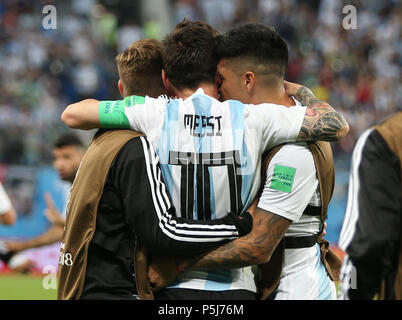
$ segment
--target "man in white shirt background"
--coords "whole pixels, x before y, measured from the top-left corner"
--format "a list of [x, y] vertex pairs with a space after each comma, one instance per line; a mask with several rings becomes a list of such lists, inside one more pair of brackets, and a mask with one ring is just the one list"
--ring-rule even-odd
[[[29, 249], [47, 246], [60, 241], [63, 235], [65, 220], [65, 210], [59, 211], [51, 197], [50, 193], [44, 194], [47, 209], [46, 207], [44, 214], [52, 224], [45, 232], [35, 237], [22, 241], [2, 241], [3, 252], [10, 258], [5, 260], [11, 269], [18, 271], [28, 272], [34, 265], [31, 261], [22, 254], [18, 253]], [[53, 148], [53, 165], [57, 172], [61, 180], [71, 183], [73, 182], [83, 155], [85, 152], [85, 146], [77, 136], [72, 134], [67, 134], [58, 138], [55, 142]], [[65, 202], [67, 202], [68, 194], [68, 188], [66, 192]]]

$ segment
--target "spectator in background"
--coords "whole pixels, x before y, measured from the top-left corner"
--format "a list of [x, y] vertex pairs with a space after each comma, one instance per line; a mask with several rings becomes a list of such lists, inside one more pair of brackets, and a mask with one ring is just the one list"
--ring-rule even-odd
[[144, 33], [142, 27], [137, 24], [133, 21], [129, 21], [129, 22], [121, 26], [118, 31], [118, 43], [117, 48], [119, 52], [123, 51], [129, 47], [132, 43], [141, 39], [144, 37]]
[[[50, 162], [51, 146], [42, 143], [67, 132], [67, 128], [60, 125], [61, 106], [72, 100], [88, 96], [110, 97], [112, 95], [110, 83], [115, 83], [113, 66], [103, 61], [109, 61], [115, 56], [116, 44], [117, 20], [115, 15], [105, 10], [98, 19], [93, 13], [95, 1], [77, 1], [70, 3], [55, 1], [58, 17], [56, 30], [40, 30], [43, 3], [22, 0], [2, 2], [0, 11], [0, 89], [2, 93], [0, 97], [0, 134], [5, 142], [0, 143], [0, 163], [39, 166]], [[108, 19], [115, 21], [116, 28], [109, 28], [111, 34], [101, 36], [102, 28], [96, 28], [95, 22], [105, 25]]]

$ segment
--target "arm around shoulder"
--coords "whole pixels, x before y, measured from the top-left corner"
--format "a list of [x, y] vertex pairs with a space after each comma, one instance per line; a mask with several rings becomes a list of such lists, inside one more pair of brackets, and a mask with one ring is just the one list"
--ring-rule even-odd
[[74, 129], [81, 129], [88, 130], [100, 127], [99, 114], [99, 101], [95, 99], [87, 99], [76, 103], [68, 105], [62, 114], [61, 119], [65, 124]]
[[284, 85], [286, 92], [289, 96], [293, 96], [300, 101], [303, 105], [307, 106], [306, 113], [298, 136], [296, 141], [314, 141], [318, 140], [329, 141], [336, 141], [346, 136], [349, 131], [349, 126], [342, 114], [338, 112], [330, 105], [326, 102], [321, 100], [314, 96], [313, 92], [311, 90], [304, 86], [288, 82], [285, 81]]
[[267, 263], [270, 259], [274, 251], [290, 225], [291, 221], [285, 218], [257, 207], [253, 217], [253, 227], [251, 232], [247, 235], [230, 242], [218, 248], [207, 253], [195, 256], [191, 258], [182, 258], [177, 260], [177, 264], [180, 269], [199, 268], [218, 269], [224, 266], [231, 268], [239, 268], [259, 264]]

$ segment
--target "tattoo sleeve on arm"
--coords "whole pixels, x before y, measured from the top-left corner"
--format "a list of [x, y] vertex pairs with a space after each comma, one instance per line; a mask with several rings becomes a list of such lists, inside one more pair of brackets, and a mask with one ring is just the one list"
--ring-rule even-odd
[[206, 254], [195, 257], [186, 263], [187, 266], [193, 268], [209, 268], [213, 269], [225, 267], [230, 268], [238, 268], [267, 262], [289, 226], [291, 221], [278, 215], [268, 212], [258, 208], [253, 218], [253, 228], [250, 234], [230, 242]]
[[303, 86], [298, 91], [295, 97], [304, 105], [307, 106], [306, 112], [300, 132], [297, 141], [312, 141], [317, 140], [334, 141], [346, 135], [348, 131], [348, 124], [342, 115], [337, 112], [326, 102], [315, 97], [311, 90]]

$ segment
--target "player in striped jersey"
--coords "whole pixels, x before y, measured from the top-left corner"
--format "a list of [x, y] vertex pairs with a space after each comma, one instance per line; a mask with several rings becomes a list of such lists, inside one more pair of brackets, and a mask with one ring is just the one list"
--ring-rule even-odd
[[[329, 276], [321, 258], [321, 249], [317, 241], [322, 230], [324, 221], [321, 221], [321, 197], [316, 168], [312, 154], [307, 143], [285, 144], [271, 160], [267, 169], [265, 185], [257, 207], [282, 218], [283, 225], [291, 223], [283, 235], [285, 245], [283, 267], [278, 288], [271, 297], [280, 300], [299, 299], [336, 299], [335, 284]], [[288, 51], [285, 43], [273, 28], [258, 23], [240, 26], [218, 37], [217, 46], [218, 56], [222, 58], [218, 66], [218, 77], [222, 78], [221, 91], [224, 98], [238, 99], [245, 103], [253, 103], [272, 102], [296, 108], [308, 104], [306, 100], [307, 89], [285, 81], [286, 93], [282, 84], [287, 64]], [[267, 228], [259, 233], [249, 234], [249, 244], [260, 237], [273, 231]], [[262, 255], [265, 261], [269, 258], [263, 250]], [[324, 165], [333, 167], [332, 162], [328, 161]], [[331, 178], [327, 177], [328, 183], [331, 184]], [[332, 158], [331, 153], [325, 156]], [[292, 176], [291, 180], [285, 177]]]
[[[178, 99], [140, 97], [136, 96], [127, 98], [121, 101], [107, 101], [101, 102], [90, 99], [68, 106], [61, 118], [71, 127], [85, 129], [97, 127], [117, 127], [134, 129], [146, 133], [160, 157], [162, 172], [176, 208], [180, 208], [181, 215], [198, 219], [220, 218], [219, 213], [242, 212], [249, 206], [260, 185], [261, 153], [276, 145], [288, 141], [302, 141], [318, 139], [333, 140], [340, 138], [347, 133], [348, 127], [343, 117], [327, 104], [314, 105], [297, 108], [289, 108], [273, 104], [247, 105], [234, 100], [220, 102], [217, 95], [218, 89], [215, 81], [217, 60], [214, 55], [213, 43], [216, 32], [209, 26], [202, 23], [184, 21], [178, 25], [165, 42], [163, 79], [166, 87], [173, 90]], [[209, 291], [246, 290], [253, 294], [248, 297], [253, 298], [256, 290], [251, 268], [211, 272], [199, 271], [183, 274], [178, 287]]]

